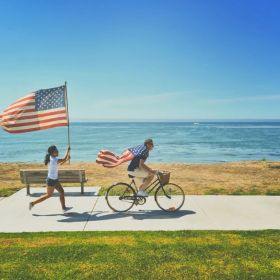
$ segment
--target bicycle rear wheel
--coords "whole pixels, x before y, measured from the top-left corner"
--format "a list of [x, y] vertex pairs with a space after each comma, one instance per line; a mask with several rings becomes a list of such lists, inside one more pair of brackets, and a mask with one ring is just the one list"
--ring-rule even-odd
[[167, 185], [161, 186], [156, 190], [155, 197], [156, 202], [160, 209], [165, 210], [163, 211], [171, 212], [178, 211], [183, 205], [185, 200], [185, 196], [184, 192], [181, 187], [175, 184], [169, 183]]
[[135, 200], [136, 194], [134, 188], [129, 185], [125, 183], [118, 183], [113, 185], [108, 189], [105, 197], [108, 205], [113, 211], [118, 212], [125, 212], [132, 208], [135, 202]]

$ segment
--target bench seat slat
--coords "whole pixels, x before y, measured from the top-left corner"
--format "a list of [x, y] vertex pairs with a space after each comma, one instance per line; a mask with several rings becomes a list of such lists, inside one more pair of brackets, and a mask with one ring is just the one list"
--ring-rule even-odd
[[[20, 170], [20, 178], [22, 183], [26, 184], [27, 188], [27, 192], [29, 195], [29, 190], [30, 184], [46, 184], [46, 179], [48, 172], [48, 170], [44, 169], [38, 169], [34, 170], [28, 169], [30, 170]], [[59, 181], [62, 183], [80, 183], [81, 185], [81, 191], [83, 194], [84, 183], [88, 181], [87, 180], [85, 170], [79, 169], [81, 170], [68, 169], [70, 170], [62, 169], [58, 171]]]
[[[48, 171], [46, 170], [20, 170], [20, 174], [21, 182], [24, 183], [45, 183]], [[86, 177], [85, 170], [59, 170], [58, 174], [60, 182], [74, 182], [72, 183], [78, 182], [76, 183], [83, 182], [87, 182]]]

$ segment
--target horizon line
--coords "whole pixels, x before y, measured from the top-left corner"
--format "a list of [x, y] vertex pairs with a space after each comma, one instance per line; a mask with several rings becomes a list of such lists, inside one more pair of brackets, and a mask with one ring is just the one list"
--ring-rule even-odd
[[235, 118], [237, 119], [231, 118], [224, 118], [226, 119], [218, 118], [209, 118], [189, 119], [83, 119], [75, 118], [69, 121], [72, 122], [128, 122], [126, 123], [135, 122], [279, 122], [280, 118]]

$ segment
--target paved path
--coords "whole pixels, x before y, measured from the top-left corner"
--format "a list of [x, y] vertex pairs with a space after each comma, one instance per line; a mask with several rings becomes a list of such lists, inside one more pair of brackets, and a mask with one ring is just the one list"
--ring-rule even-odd
[[[26, 196], [24, 188], [13, 195], [0, 201], [0, 232], [28, 232], [51, 231], [79, 231], [110, 230], [191, 230], [197, 229], [200, 230], [206, 229], [217, 230], [247, 230], [270, 229], [280, 229], [280, 196], [187, 196], [185, 204], [180, 212], [174, 213], [166, 213], [158, 209], [153, 197], [149, 197], [146, 204], [142, 206], [134, 206], [130, 212], [126, 213], [114, 213], [109, 209], [103, 196], [97, 196], [99, 187], [86, 187], [86, 192], [84, 196], [79, 193], [80, 188], [65, 188], [66, 198], [67, 205], [73, 207], [68, 214], [63, 214], [60, 208], [59, 199], [56, 195], [43, 203], [35, 206], [32, 211], [28, 211], [28, 203], [35, 198]], [[36, 192], [42, 193], [44, 189], [36, 188]], [[32, 196], [40, 196], [38, 193]]]

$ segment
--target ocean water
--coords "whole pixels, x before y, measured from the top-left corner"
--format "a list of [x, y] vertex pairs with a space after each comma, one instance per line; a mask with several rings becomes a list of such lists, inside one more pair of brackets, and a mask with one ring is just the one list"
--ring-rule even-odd
[[[208, 163], [237, 161], [242, 160], [280, 160], [280, 122], [203, 122], [199, 123], [187, 122], [98, 122], [77, 122], [71, 124], [71, 150], [72, 161], [95, 161], [96, 155], [100, 149], [106, 149], [119, 153], [130, 147], [140, 144], [147, 138], [153, 138], [155, 145], [154, 150], [150, 153], [149, 162]], [[67, 127], [62, 127], [43, 131], [21, 134], [9, 134], [0, 129], [0, 162], [42, 162], [48, 146], [55, 144], [63, 155], [67, 145]]]

